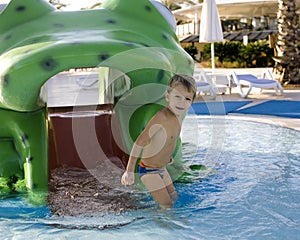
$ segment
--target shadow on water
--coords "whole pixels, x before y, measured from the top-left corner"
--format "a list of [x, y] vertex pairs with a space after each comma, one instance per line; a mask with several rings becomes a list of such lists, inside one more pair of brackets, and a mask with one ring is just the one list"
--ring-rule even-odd
[[96, 224], [91, 224], [87, 225], [83, 224], [78, 225], [76, 224], [71, 224], [53, 223], [45, 223], [44, 225], [48, 227], [51, 227], [60, 229], [79, 230], [107, 230], [118, 229], [127, 226], [140, 220], [144, 219], [144, 217], [138, 217], [131, 220], [132, 221], [118, 223], [112, 224], [106, 224], [102, 225]]
[[142, 193], [137, 190], [134, 185], [132, 188], [125, 188], [120, 185], [120, 176], [110, 171], [106, 172], [103, 166], [97, 166], [97, 168], [93, 170], [89, 170], [76, 168], [59, 168], [53, 171], [51, 176], [48, 201], [48, 205], [53, 215], [60, 216], [81, 216], [83, 217], [104, 215], [110, 213], [118, 215], [130, 210], [142, 209], [146, 207], [140, 203]]

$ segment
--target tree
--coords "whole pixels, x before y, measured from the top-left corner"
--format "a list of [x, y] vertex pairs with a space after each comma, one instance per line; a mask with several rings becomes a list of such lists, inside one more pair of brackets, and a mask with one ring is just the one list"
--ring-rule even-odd
[[59, 0], [49, 0], [49, 3], [53, 5], [58, 9], [60, 9], [66, 7], [66, 4], [61, 3], [61, 1]]
[[[50, 4], [54, 5], [56, 8], [62, 10], [68, 6], [62, 2], [65, 2], [62, 0], [48, 0]], [[101, 1], [99, 0], [99, 2], [97, 2], [93, 5], [87, 8], [87, 9], [91, 9], [98, 8], [100, 5], [101, 7]]]
[[276, 74], [281, 76], [280, 81], [285, 84], [300, 84], [300, 58], [298, 46], [299, 45], [298, 28], [298, 23], [299, 21], [298, 16], [296, 13], [296, 5], [295, 0], [278, 0], [278, 12], [277, 16], [278, 24], [278, 37], [276, 49], [277, 49], [277, 55], [274, 59], [276, 62]]
[[200, 2], [202, 2], [202, 0], [162, 0], [162, 4], [164, 4], [166, 6], [172, 11], [176, 10], [181, 8], [181, 5], [185, 4], [188, 5], [194, 5]]

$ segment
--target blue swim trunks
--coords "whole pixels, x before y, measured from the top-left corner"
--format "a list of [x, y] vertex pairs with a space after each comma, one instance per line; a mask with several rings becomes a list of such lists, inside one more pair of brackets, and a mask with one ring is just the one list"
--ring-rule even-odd
[[163, 176], [164, 169], [158, 168], [154, 168], [146, 167], [140, 162], [138, 166], [138, 174], [140, 178], [146, 174], [151, 173], [156, 173], [160, 175], [162, 178]]

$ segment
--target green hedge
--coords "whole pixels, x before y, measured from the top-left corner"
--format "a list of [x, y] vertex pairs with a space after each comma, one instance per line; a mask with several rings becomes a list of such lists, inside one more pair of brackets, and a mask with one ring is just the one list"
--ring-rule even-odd
[[183, 49], [186, 51], [195, 61], [196, 59], [196, 55], [198, 54], [198, 50], [195, 46], [191, 45], [192, 46], [188, 46]]
[[[226, 65], [230, 65], [230, 67], [269, 67], [274, 65], [273, 57], [274, 55], [274, 49], [270, 48], [267, 41], [259, 41], [255, 42], [252, 42], [246, 45], [240, 42], [232, 42], [216, 43], [214, 44], [215, 48], [215, 54], [216, 60], [221, 66], [226, 67]], [[201, 54], [201, 61], [209, 61], [211, 58], [211, 49], [210, 44], [205, 44], [203, 51]]]

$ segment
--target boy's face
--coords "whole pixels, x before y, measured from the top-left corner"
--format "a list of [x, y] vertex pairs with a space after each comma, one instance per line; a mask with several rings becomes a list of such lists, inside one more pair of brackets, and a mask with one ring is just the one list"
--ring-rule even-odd
[[168, 103], [168, 105], [170, 109], [174, 114], [178, 116], [182, 116], [189, 108], [193, 101], [193, 95], [195, 95], [191, 92], [188, 92], [186, 88], [182, 85], [181, 84], [172, 88], [171, 92], [167, 93], [166, 95], [166, 99]]

